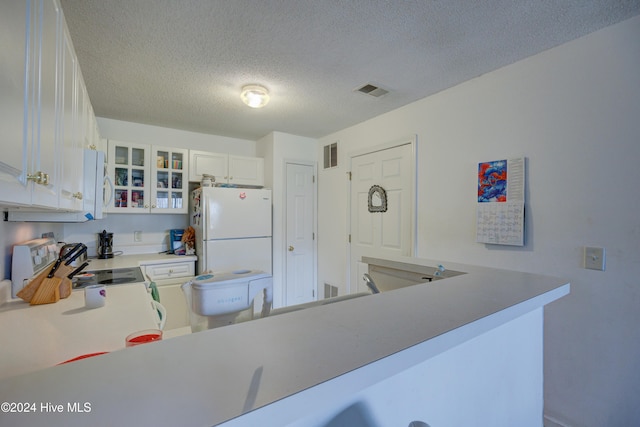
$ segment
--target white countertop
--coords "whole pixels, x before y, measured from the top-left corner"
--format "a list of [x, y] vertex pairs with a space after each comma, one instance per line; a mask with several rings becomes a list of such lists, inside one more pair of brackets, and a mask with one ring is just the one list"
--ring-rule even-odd
[[[569, 293], [569, 284], [562, 279], [524, 273], [460, 265], [444, 266], [467, 273], [443, 280], [335, 303], [170, 339], [0, 381], [0, 401], [66, 402], [90, 402], [91, 414], [58, 414], [54, 416], [38, 411], [34, 414], [0, 414], [12, 425], [97, 425], [107, 419], [111, 425], [216, 425], [280, 400], [389, 356], [446, 334], [451, 345], [470, 338], [459, 332], [479, 320], [494, 319], [496, 324], [542, 306]], [[435, 267], [442, 262], [403, 259], [395, 261], [406, 261]]]
[[99, 352], [111, 352], [125, 348], [125, 337], [134, 331], [158, 327], [150, 304], [151, 298], [144, 284], [136, 284], [112, 286], [108, 287], [105, 307], [90, 309], [85, 308], [84, 294], [82, 290], [73, 291], [70, 296], [55, 303], [32, 306], [22, 300], [17, 299], [0, 306], [0, 340], [2, 347], [0, 354], [0, 379], [30, 372], [39, 371], [78, 356]]

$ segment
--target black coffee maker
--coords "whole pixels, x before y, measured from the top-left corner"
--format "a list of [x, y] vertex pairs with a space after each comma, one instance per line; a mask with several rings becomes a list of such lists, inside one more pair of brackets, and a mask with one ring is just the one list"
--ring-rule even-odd
[[105, 259], [114, 257], [113, 248], [113, 233], [104, 230], [100, 233], [98, 233], [98, 238], [99, 238], [97, 250], [98, 258], [101, 259]]

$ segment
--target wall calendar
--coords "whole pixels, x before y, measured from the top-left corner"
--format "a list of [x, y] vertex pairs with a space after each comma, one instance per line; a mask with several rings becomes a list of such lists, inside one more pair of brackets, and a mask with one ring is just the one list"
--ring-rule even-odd
[[476, 226], [476, 239], [478, 243], [524, 246], [525, 157], [506, 160], [498, 160], [479, 163], [478, 168], [478, 176]]

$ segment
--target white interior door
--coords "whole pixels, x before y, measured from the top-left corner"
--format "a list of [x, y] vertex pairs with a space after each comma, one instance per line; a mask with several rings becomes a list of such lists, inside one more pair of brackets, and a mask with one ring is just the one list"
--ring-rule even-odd
[[[362, 278], [361, 256], [385, 257], [385, 255], [406, 256], [413, 255], [415, 227], [414, 220], [415, 192], [414, 188], [415, 176], [415, 168], [414, 143], [409, 142], [351, 157], [350, 223], [351, 244], [350, 249], [350, 293], [367, 291]], [[369, 193], [373, 186], [380, 186], [386, 195], [386, 211], [375, 211], [376, 207], [381, 205], [380, 199], [375, 194], [373, 213], [369, 208]]]
[[287, 248], [286, 253], [285, 306], [305, 303], [316, 299], [315, 270], [315, 252], [314, 231], [315, 227], [314, 174], [314, 166], [289, 163], [286, 166], [286, 242]]

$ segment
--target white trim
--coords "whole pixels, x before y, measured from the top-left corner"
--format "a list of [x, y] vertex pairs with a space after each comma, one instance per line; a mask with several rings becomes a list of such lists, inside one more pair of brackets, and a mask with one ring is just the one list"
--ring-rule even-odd
[[320, 289], [318, 282], [318, 214], [318, 161], [300, 160], [285, 158], [283, 160], [283, 169], [285, 172], [282, 177], [283, 183], [282, 216], [282, 241], [281, 250], [284, 255], [281, 260], [282, 282], [281, 288], [282, 292], [281, 299], [282, 307], [286, 306], [287, 284], [287, 267], [286, 263], [287, 253], [287, 242], [286, 238], [287, 224], [287, 211], [286, 207], [287, 201], [287, 165], [292, 164], [307, 166], [311, 167], [315, 178], [313, 184], [313, 209], [314, 217], [312, 226], [314, 235], [313, 244], [313, 282], [315, 286], [315, 299], [318, 300]]
[[[409, 144], [412, 148], [411, 153], [412, 157], [411, 162], [411, 172], [412, 176], [411, 183], [412, 187], [410, 191], [412, 195], [411, 200], [411, 222], [412, 226], [411, 239], [411, 257], [416, 256], [417, 252], [417, 158], [418, 142], [417, 135], [414, 134], [409, 136], [385, 143], [352, 151], [348, 155], [348, 174], [352, 172], [352, 163], [354, 158], [376, 152], [398, 147]], [[346, 264], [346, 281], [345, 279], [347, 293], [351, 293], [355, 291], [351, 285], [351, 243], [348, 238], [351, 234], [351, 180], [347, 179], [347, 211], [346, 227], [347, 231], [346, 254], [348, 262]]]

